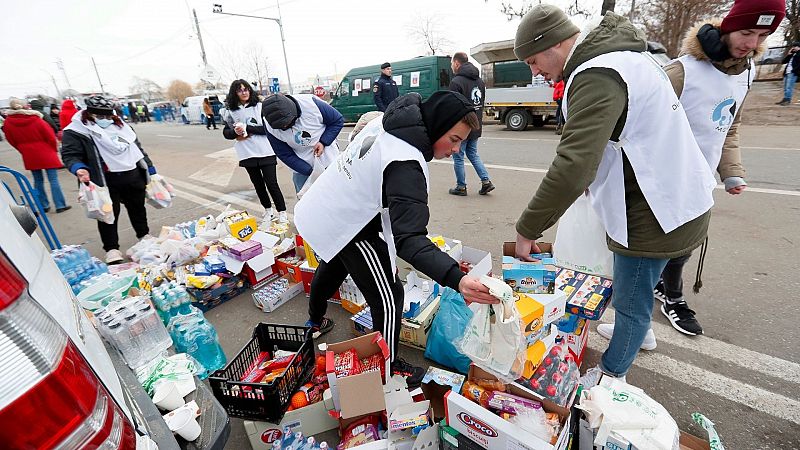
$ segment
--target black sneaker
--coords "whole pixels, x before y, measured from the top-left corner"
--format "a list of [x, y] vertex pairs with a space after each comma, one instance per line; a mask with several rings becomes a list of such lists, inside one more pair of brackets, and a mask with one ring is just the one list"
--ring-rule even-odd
[[406, 378], [406, 383], [409, 388], [414, 388], [419, 387], [426, 371], [423, 368], [411, 365], [402, 358], [398, 358], [391, 363], [391, 369], [392, 375], [399, 375]]
[[668, 298], [665, 292], [665, 288], [663, 282], [663, 280], [659, 280], [653, 291], [654, 297], [654, 298], [658, 300], [662, 303], [666, 302]]
[[478, 193], [481, 195], [485, 195], [494, 190], [495, 188], [494, 184], [489, 180], [482, 182], [482, 186]]
[[690, 309], [685, 301], [680, 301], [675, 303], [669, 303], [665, 302], [661, 307], [661, 311], [670, 321], [673, 327], [681, 333], [693, 336], [703, 334], [702, 328], [696, 320], [694, 311]]
[[56, 209], [56, 213], [61, 213], [69, 210], [73, 207], [70, 205], [68, 205], [62, 208], [58, 208]]
[[335, 325], [334, 321], [324, 316], [320, 324], [315, 323], [310, 320], [306, 322], [305, 326], [309, 328], [308, 333], [311, 333], [312, 338], [317, 339], [322, 335], [327, 333], [333, 329]]
[[458, 185], [454, 188], [449, 189], [449, 194], [453, 195], [462, 196], [467, 196], [467, 190], [466, 186], [462, 186]]

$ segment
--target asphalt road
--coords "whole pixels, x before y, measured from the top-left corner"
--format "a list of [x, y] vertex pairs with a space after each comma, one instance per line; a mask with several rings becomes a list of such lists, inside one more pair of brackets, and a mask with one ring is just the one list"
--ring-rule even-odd
[[[628, 376], [629, 383], [639, 386], [668, 409], [682, 429], [703, 437], [703, 430], [691, 423], [690, 413], [701, 412], [715, 422], [726, 448], [800, 449], [800, 338], [797, 333], [797, 308], [800, 211], [800, 143], [800, 127], [771, 127], [743, 126], [741, 144], [750, 186], [743, 196], [733, 197], [718, 188], [701, 293], [687, 297], [705, 330], [705, 336], [689, 338], [672, 329], [660, 312], [655, 312], [654, 329], [658, 338], [658, 349], [640, 355]], [[502, 241], [514, 239], [514, 222], [535, 191], [554, 154], [558, 139], [549, 128], [519, 132], [506, 131], [496, 125], [487, 125], [480, 143], [480, 153], [498, 189], [487, 196], [477, 196], [479, 183], [474, 171], [468, 168], [469, 197], [451, 197], [446, 190], [455, 183], [450, 161], [431, 163], [431, 232], [462, 240], [466, 245], [491, 251], [497, 272]], [[204, 127], [151, 123], [136, 127], [140, 139], [161, 173], [171, 179], [181, 195], [171, 208], [164, 210], [148, 209], [151, 232], [156, 235], [162, 225], [169, 225], [219, 210], [229, 204], [258, 214], [262, 212], [244, 169], [237, 168], [230, 141]], [[216, 326], [226, 353], [233, 356], [247, 341], [254, 325], [260, 321], [302, 324], [306, 319], [306, 301], [302, 295], [269, 315], [256, 311], [247, 293], [206, 314]], [[63, 243], [83, 243], [98, 257], [103, 255], [94, 223], [84, 218], [79, 207], [63, 214], [49, 215]], [[325, 339], [332, 343], [349, 338], [349, 314], [334, 305], [328, 311], [338, 325]], [[593, 332], [583, 367], [594, 367], [608, 342]], [[250, 447], [240, 420], [234, 420], [228, 448], [237, 449]], [[4, 141], [0, 145], [0, 164], [22, 170], [21, 159]], [[279, 170], [280, 183], [290, 208], [294, 203], [290, 172], [283, 166]], [[68, 199], [73, 202], [78, 190], [73, 177], [64, 171], [59, 175]], [[125, 248], [136, 241], [127, 219], [121, 219], [121, 243]], [[402, 346], [401, 356], [419, 365], [429, 365], [420, 352]], [[687, 279], [692, 276], [697, 263], [694, 257], [687, 267]], [[613, 321], [613, 310], [608, 311], [602, 321]], [[553, 240], [554, 229], [545, 233], [545, 240]]]

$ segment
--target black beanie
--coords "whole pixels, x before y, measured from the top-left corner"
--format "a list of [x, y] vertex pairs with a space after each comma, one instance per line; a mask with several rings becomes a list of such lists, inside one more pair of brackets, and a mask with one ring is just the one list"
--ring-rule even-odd
[[432, 145], [440, 138], [456, 124], [467, 114], [475, 111], [474, 105], [461, 94], [453, 91], [437, 91], [421, 104], [420, 108], [422, 113], [422, 118], [427, 130], [427, 134]]
[[279, 93], [267, 97], [262, 103], [262, 109], [261, 113], [271, 128], [279, 130], [286, 130], [292, 127], [300, 114], [299, 106], [293, 98], [283, 94]]

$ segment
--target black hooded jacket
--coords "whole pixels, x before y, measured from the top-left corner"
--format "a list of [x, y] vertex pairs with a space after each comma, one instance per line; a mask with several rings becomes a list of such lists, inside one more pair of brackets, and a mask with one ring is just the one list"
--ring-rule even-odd
[[[470, 61], [462, 64], [450, 83], [449, 90], [460, 93], [474, 104], [476, 113], [482, 126], [483, 110], [485, 95], [485, 84], [479, 75], [479, 71]], [[471, 140], [480, 138], [482, 129], [471, 131], [467, 139]]]
[[[439, 250], [427, 237], [427, 227], [430, 216], [425, 176], [422, 168], [417, 161], [396, 161], [388, 165], [384, 171], [383, 190], [383, 206], [388, 207], [395, 244], [398, 256], [418, 270], [440, 284], [458, 290], [458, 284], [465, 274], [460, 271], [458, 263], [445, 253]], [[421, 99], [418, 95], [406, 95], [395, 100], [386, 111], [382, 119], [385, 131], [418, 149], [428, 162], [433, 158], [433, 150], [422, 115], [420, 107]], [[380, 215], [376, 216], [353, 240], [362, 240], [368, 236], [373, 236], [382, 230]]]

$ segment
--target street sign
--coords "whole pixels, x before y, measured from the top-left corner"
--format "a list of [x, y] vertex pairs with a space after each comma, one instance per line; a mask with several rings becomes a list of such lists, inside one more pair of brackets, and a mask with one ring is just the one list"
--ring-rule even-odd
[[325, 89], [321, 86], [318, 86], [314, 88], [314, 95], [316, 95], [318, 97], [324, 97], [325, 93], [326, 93]]
[[221, 78], [218, 72], [210, 64], [207, 65], [201, 70], [200, 77], [201, 80], [206, 81], [213, 83], [217, 82]]

